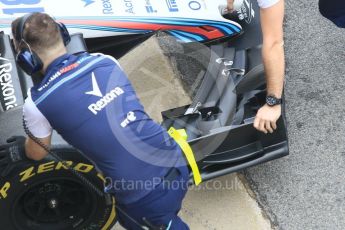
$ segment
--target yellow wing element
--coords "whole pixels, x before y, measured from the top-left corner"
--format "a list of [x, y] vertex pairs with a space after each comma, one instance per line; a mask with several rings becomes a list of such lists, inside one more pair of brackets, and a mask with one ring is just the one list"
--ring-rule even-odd
[[195, 183], [195, 185], [199, 185], [202, 181], [201, 175], [197, 164], [195, 159], [194, 154], [192, 149], [187, 141], [188, 136], [185, 130], [184, 129], [176, 130], [175, 128], [171, 127], [168, 131], [169, 134], [175, 141], [180, 147], [184, 154], [192, 170]]

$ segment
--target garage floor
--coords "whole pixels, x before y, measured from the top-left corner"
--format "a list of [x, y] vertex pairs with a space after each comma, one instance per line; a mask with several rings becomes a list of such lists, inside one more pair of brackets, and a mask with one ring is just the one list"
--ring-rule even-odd
[[[204, 230], [212, 229], [241, 230], [266, 230], [271, 229], [270, 223], [263, 216], [261, 210], [255, 200], [249, 194], [245, 186], [236, 174], [232, 174], [212, 181], [207, 182], [198, 187], [191, 187], [184, 202], [183, 209], [180, 214], [183, 219], [189, 224], [191, 229]], [[120, 60], [121, 65], [129, 76], [139, 96], [147, 111], [156, 121], [161, 121], [160, 112], [164, 110], [188, 104], [191, 98], [185, 92], [174, 71], [170, 62], [163, 54], [155, 38], [151, 38], [132, 51]], [[118, 230], [123, 229], [119, 226], [115, 226], [114, 230]]]

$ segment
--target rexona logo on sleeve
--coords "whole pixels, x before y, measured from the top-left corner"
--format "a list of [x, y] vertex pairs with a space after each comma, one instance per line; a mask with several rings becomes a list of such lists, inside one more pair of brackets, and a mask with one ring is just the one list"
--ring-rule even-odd
[[1, 95], [0, 95], [3, 99], [4, 105], [4, 107], [6, 111], [16, 107], [17, 105], [17, 99], [15, 95], [15, 89], [14, 89], [12, 77], [11, 72], [13, 68], [11, 62], [7, 59], [0, 57], [0, 64], [1, 62], [0, 69], [0, 83]]

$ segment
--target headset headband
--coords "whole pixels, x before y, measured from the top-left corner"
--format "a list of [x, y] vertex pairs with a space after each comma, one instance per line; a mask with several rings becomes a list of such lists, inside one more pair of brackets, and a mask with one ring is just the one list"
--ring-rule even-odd
[[[30, 13], [21, 17], [16, 28], [16, 34], [15, 38], [17, 42], [22, 42], [20, 41], [25, 40], [24, 37], [25, 23], [29, 20], [31, 16], [35, 15], [37, 13]], [[71, 39], [68, 31], [65, 25], [62, 23], [57, 22], [54, 20], [57, 27], [60, 32], [61, 36], [63, 40], [64, 45], [67, 46], [67, 45], [70, 41], [70, 39]]]
[[32, 16], [33, 16], [34, 13], [30, 13], [28, 14], [27, 14], [21, 17], [19, 22], [16, 28], [16, 38], [17, 42], [19, 42], [23, 39], [24, 39], [23, 37], [24, 33], [25, 25], [28, 19]]

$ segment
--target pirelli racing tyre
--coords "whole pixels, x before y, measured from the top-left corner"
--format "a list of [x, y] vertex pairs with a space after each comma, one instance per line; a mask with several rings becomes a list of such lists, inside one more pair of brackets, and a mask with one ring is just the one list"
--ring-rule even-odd
[[[110, 195], [99, 196], [68, 170], [61, 163], [48, 158], [42, 161], [38, 162], [28, 160], [15, 164], [8, 174], [0, 177], [0, 229], [13, 230], [70, 230], [74, 229], [87, 230], [109, 230], [115, 223], [116, 216], [115, 211], [115, 201]], [[90, 162], [74, 150], [69, 149], [58, 151], [59, 156], [67, 162], [73, 168], [78, 171], [99, 188], [103, 190], [103, 177]], [[5, 166], [0, 169], [0, 175], [4, 172]]]

